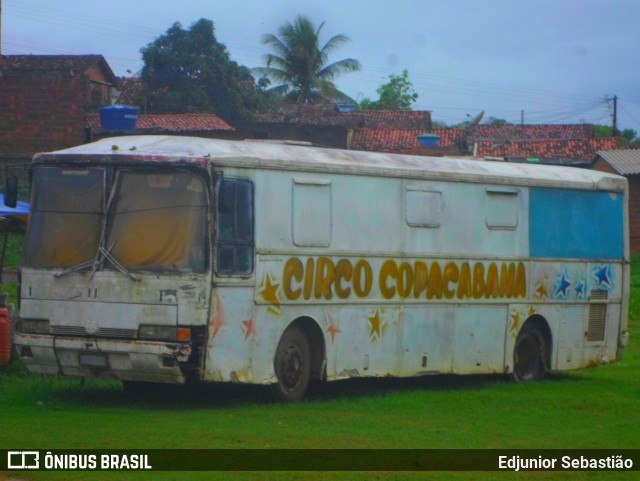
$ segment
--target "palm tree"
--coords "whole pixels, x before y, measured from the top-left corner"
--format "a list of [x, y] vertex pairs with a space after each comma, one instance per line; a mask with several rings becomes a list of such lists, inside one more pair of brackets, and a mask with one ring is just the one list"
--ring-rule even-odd
[[354, 101], [337, 89], [333, 80], [343, 73], [360, 71], [360, 63], [350, 57], [327, 65], [329, 54], [337, 48], [350, 40], [347, 36], [341, 34], [331, 37], [321, 49], [319, 36], [325, 22], [316, 29], [309, 17], [300, 15], [292, 23], [288, 22], [279, 29], [279, 37], [270, 33], [263, 36], [263, 43], [272, 49], [274, 53], [265, 55], [266, 67], [253, 69], [251, 73], [264, 76], [282, 84], [271, 88], [268, 92], [283, 96], [295, 101], [305, 103], [312, 103], [323, 99], [327, 100]]

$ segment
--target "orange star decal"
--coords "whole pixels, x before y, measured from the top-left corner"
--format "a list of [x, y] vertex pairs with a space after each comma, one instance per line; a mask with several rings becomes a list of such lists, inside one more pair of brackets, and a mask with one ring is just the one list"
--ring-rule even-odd
[[215, 340], [224, 325], [224, 312], [222, 304], [219, 295], [216, 295], [215, 304], [214, 316], [210, 319], [210, 325], [213, 331], [213, 339]]
[[280, 285], [272, 281], [270, 274], [266, 272], [265, 278], [259, 287], [262, 289], [259, 293], [264, 301], [271, 305], [268, 309], [268, 311], [276, 315], [280, 315], [280, 303], [277, 297], [277, 292]]
[[326, 321], [328, 326], [326, 331], [330, 336], [333, 344], [335, 340], [337, 334], [342, 332], [337, 324], [333, 314], [327, 312], [325, 318], [326, 316]]
[[244, 334], [244, 340], [246, 341], [249, 337], [253, 335], [254, 331], [254, 321], [252, 319], [248, 320], [242, 321]]

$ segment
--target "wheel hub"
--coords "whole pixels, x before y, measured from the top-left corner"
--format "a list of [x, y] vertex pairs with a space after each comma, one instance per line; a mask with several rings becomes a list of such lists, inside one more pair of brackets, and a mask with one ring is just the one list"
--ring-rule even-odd
[[295, 389], [303, 379], [304, 365], [304, 358], [303, 353], [299, 346], [295, 344], [289, 344], [286, 348], [283, 353], [282, 361], [280, 365], [280, 375], [284, 387], [290, 390]]

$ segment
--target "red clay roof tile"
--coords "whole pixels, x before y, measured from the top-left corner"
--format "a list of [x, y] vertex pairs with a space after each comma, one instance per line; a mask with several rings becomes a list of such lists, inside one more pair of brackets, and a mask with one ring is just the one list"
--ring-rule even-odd
[[565, 124], [507, 125], [497, 126], [484, 124], [480, 124], [472, 128], [469, 138], [475, 140], [496, 140], [501, 139], [522, 140], [529, 139], [533, 140], [552, 139], [581, 139], [593, 137], [593, 126], [589, 124]]
[[0, 55], [0, 71], [44, 71], [67, 70], [77, 70], [80, 72], [85, 72], [90, 68], [97, 64], [103, 69], [105, 75], [111, 82], [116, 83], [116, 78], [107, 62], [102, 55]]
[[511, 157], [534, 157], [542, 159], [593, 159], [598, 150], [612, 150], [616, 148], [618, 141], [614, 138], [585, 138], [581, 139], [566, 140], [564, 139], [555, 140], [551, 139], [520, 141], [506, 143], [502, 145], [497, 145], [491, 141], [487, 141], [477, 142], [477, 156], [484, 156]]
[[[143, 114], [138, 117], [136, 125], [136, 130], [152, 130], [160, 132], [194, 132], [217, 131], [234, 131], [233, 127], [214, 114]], [[100, 118], [96, 115], [86, 117], [86, 126], [96, 129], [101, 129]]]
[[431, 111], [400, 111], [378, 110], [362, 110], [351, 112], [340, 112], [334, 104], [293, 104], [284, 106], [275, 112], [256, 114], [255, 122], [276, 123], [287, 122], [308, 125], [337, 125], [355, 129], [431, 129]]
[[[566, 139], [560, 138], [525, 139], [519, 138], [498, 138], [486, 140], [474, 139], [473, 135], [479, 130], [475, 130], [466, 138], [470, 148], [477, 143], [476, 155], [480, 156], [507, 157], [535, 157], [543, 159], [593, 159], [597, 150], [608, 150], [615, 149], [617, 144], [615, 138], [598, 138], [582, 137]], [[352, 148], [360, 150], [414, 153], [419, 148], [418, 135], [426, 133], [437, 134], [440, 138], [440, 147], [456, 148], [460, 143], [464, 134], [461, 129], [448, 128], [446, 129], [435, 129], [431, 131], [420, 129], [386, 129], [382, 130], [368, 129], [359, 129], [355, 131], [352, 141]], [[531, 136], [537, 132], [543, 135], [584, 135], [590, 130], [570, 126], [541, 125], [528, 127], [522, 134]], [[479, 129], [481, 133], [487, 134], [490, 129]]]

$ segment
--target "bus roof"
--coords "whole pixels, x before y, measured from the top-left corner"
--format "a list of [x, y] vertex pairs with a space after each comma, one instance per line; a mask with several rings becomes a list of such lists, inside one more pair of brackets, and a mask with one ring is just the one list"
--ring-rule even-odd
[[37, 154], [33, 161], [37, 163], [61, 162], [66, 161], [88, 163], [156, 163], [169, 162], [183, 165], [224, 166], [363, 175], [387, 176], [419, 179], [492, 183], [497, 184], [529, 185], [583, 189], [622, 191], [626, 189], [626, 178], [615, 175], [581, 168], [523, 164], [445, 157], [432, 157], [323, 148], [304, 145], [299, 142], [252, 140], [237, 141], [177, 136], [125, 136], [107, 138], [91, 143], [49, 153]]

